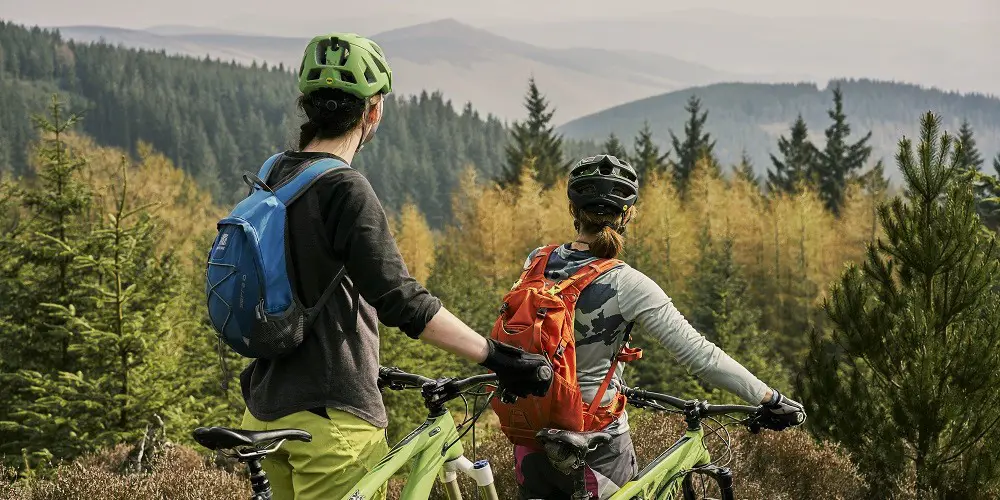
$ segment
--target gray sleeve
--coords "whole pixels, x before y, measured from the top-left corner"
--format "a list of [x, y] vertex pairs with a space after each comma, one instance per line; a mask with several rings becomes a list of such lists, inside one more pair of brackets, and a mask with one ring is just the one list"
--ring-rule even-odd
[[753, 405], [759, 405], [769, 387], [722, 350], [695, 330], [677, 309], [662, 289], [651, 279], [637, 270], [627, 266], [618, 271], [617, 296], [621, 313], [626, 321], [635, 321], [638, 326], [662, 343], [694, 375], [715, 386], [729, 391]]

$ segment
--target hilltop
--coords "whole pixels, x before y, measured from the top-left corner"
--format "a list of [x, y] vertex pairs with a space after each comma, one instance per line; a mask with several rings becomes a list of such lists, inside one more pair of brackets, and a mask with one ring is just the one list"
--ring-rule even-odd
[[[477, 110], [509, 120], [520, 118], [526, 81], [531, 75], [551, 96], [561, 122], [636, 99], [691, 86], [752, 77], [717, 70], [704, 65], [649, 51], [572, 48], [550, 49], [500, 36], [452, 19], [444, 19], [379, 33], [372, 36], [387, 52], [395, 74], [397, 92], [416, 95], [422, 91], [440, 91], [457, 103], [473, 102]], [[307, 38], [239, 34], [181, 27], [158, 28], [153, 31], [94, 26], [69, 26], [58, 28], [64, 37], [81, 42], [104, 41], [111, 44], [203, 58], [207, 57], [249, 64], [253, 61], [298, 68]]]
[[[684, 107], [691, 94], [699, 97], [708, 113], [707, 131], [717, 139], [716, 152], [724, 163], [736, 163], [745, 147], [759, 173], [770, 167], [769, 153], [776, 152], [776, 140], [781, 135], [786, 135], [797, 114], [801, 113], [809, 126], [813, 142], [824, 144], [823, 131], [829, 123], [827, 112], [831, 105], [832, 95], [829, 86], [821, 87], [811, 83], [781, 84], [725, 83], [682, 90], [635, 101], [571, 121], [557, 129], [568, 137], [583, 140], [600, 140], [613, 132], [629, 144], [647, 119], [658, 142], [666, 148], [669, 143], [668, 129], [680, 134], [687, 116]], [[946, 130], [957, 131], [963, 119], [968, 119], [974, 130], [980, 150], [990, 159], [1000, 150], [1000, 98], [978, 94], [963, 94], [901, 83], [866, 80], [837, 80], [829, 85], [841, 85], [845, 98], [845, 109], [854, 137], [872, 131], [873, 160], [886, 159], [887, 174], [892, 178], [899, 176], [892, 160], [901, 135], [915, 136], [921, 113], [931, 110], [941, 115]]]

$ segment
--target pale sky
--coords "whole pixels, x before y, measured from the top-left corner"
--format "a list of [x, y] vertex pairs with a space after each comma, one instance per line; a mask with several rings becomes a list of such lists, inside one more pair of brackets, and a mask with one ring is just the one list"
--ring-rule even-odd
[[[228, 29], [276, 35], [294, 35], [299, 29], [309, 33], [322, 28], [322, 23], [337, 19], [342, 26], [348, 19], [357, 21], [360, 31], [378, 31], [429, 20], [451, 17], [486, 27], [493, 22], [571, 20], [575, 17], [598, 18], [638, 17], [687, 9], [716, 9], [728, 12], [773, 17], [795, 16], [844, 17], [961, 22], [1000, 25], [1000, 0], [803, 0], [641, 0], [608, 2], [604, 0], [381, 0], [294, 2], [261, 0], [0, 0], [0, 18], [30, 25], [54, 26], [67, 25], [101, 25], [134, 28], [178, 24]], [[607, 7], [609, 3], [617, 7], [614, 11]]]

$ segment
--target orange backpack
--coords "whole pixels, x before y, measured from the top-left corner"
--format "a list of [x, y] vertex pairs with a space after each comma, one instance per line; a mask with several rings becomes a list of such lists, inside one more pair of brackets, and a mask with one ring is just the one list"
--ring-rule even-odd
[[577, 377], [574, 320], [575, 305], [582, 290], [601, 274], [621, 264], [618, 259], [599, 259], [581, 269], [571, 277], [557, 283], [547, 279], [544, 273], [549, 256], [558, 246], [554, 245], [541, 248], [510, 291], [504, 297], [499, 316], [491, 332], [491, 339], [517, 347], [527, 352], [544, 355], [552, 364], [553, 376], [551, 387], [545, 396], [520, 398], [513, 404], [504, 403], [497, 398], [491, 399], [491, 406], [498, 416], [502, 431], [512, 443], [537, 448], [535, 434], [544, 427], [581, 432], [602, 430], [624, 413], [626, 398], [620, 392], [608, 406], [600, 405], [619, 363], [641, 358], [641, 350], [627, 347], [629, 327], [626, 331], [626, 337], [593, 401], [585, 408]]

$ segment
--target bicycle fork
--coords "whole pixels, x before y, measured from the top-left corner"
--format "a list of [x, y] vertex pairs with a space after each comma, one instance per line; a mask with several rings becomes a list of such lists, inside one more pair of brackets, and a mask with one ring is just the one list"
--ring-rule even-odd
[[459, 471], [469, 476], [476, 482], [480, 493], [480, 497], [485, 500], [499, 500], [495, 487], [493, 473], [488, 461], [480, 460], [474, 463], [464, 456], [460, 456], [456, 459], [444, 463], [440, 474], [440, 478], [448, 500], [463, 500], [457, 479]]

